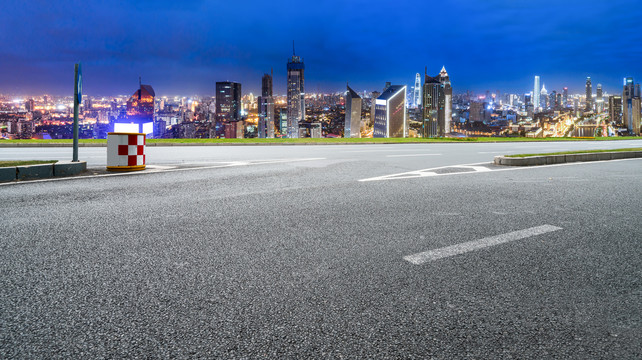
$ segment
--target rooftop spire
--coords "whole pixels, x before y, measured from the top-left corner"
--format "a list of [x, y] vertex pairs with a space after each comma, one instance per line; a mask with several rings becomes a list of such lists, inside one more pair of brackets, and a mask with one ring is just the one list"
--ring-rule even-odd
[[293, 43], [293, 56], [295, 56], [295, 49], [294, 40], [292, 41]]

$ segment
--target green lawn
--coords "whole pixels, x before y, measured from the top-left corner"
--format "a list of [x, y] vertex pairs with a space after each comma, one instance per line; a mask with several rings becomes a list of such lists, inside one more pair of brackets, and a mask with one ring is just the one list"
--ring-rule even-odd
[[507, 157], [523, 157], [538, 156], [557, 155], [576, 154], [593, 153], [612, 152], [635, 151], [642, 151], [642, 148], [625, 148], [621, 149], [597, 150], [593, 150], [573, 151], [557, 152], [551, 153], [529, 154], [525, 154], [505, 155]]
[[54, 163], [58, 162], [58, 160], [28, 160], [26, 161], [0, 161], [0, 167], [11, 167], [27, 165], [45, 164]]
[[[225, 144], [334, 144], [362, 143], [366, 144], [397, 143], [454, 143], [463, 142], [467, 143], [472, 142], [522, 142], [577, 141], [588, 141], [593, 140], [600, 141], [631, 140], [635, 139], [642, 140], [642, 137], [613, 137], [591, 138], [535, 138], [515, 137], [511, 138], [507, 137], [471, 137], [467, 138], [346, 138], [325, 138], [315, 139], [311, 138], [295, 139], [259, 139], [255, 138], [249, 139], [149, 139], [147, 143], [154, 144], [162, 144], [169, 143], [180, 144], [184, 143]], [[61, 140], [1, 140], [0, 144], [7, 143], [31, 144], [44, 143], [49, 143], [53, 144], [57, 143], [68, 144], [72, 143], [71, 139], [65, 139]], [[85, 144], [102, 144], [106, 143], [106, 139], [80, 139], [79, 142]]]

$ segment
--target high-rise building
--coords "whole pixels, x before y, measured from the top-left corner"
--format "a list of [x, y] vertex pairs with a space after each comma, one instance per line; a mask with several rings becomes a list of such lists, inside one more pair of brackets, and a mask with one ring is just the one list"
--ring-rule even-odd
[[609, 98], [609, 118], [611, 123], [622, 123], [622, 96], [610, 95]]
[[440, 134], [440, 136], [450, 133], [450, 130], [452, 118], [452, 89], [448, 74], [446, 70], [444, 65], [441, 70], [439, 75], [440, 81], [444, 87], [444, 93], [445, 97], [444, 102], [444, 106], [443, 121], [440, 115], [440, 125], [443, 130], [443, 134]]
[[370, 123], [373, 124], [374, 124], [375, 118], [375, 112], [376, 100], [381, 94], [381, 93], [377, 91], [373, 91], [371, 95], [371, 99], [370, 116]]
[[557, 99], [557, 93], [554, 89], [549, 96], [549, 107], [553, 109], [556, 107]]
[[295, 55], [293, 43], [293, 55], [287, 64], [287, 107], [288, 135], [289, 138], [299, 138], [299, 122], [305, 120], [304, 77], [304, 63], [301, 57]]
[[361, 108], [362, 110], [362, 98], [352, 89], [347, 85], [347, 90], [345, 98], [345, 123], [344, 138], [360, 138]]
[[624, 84], [622, 98], [622, 109], [623, 107], [622, 115], [623, 113], [622, 119], [625, 127], [630, 131], [632, 131], [632, 117], [633, 115], [632, 102], [635, 95], [634, 90], [634, 83], [632, 77], [628, 77], [624, 79]]
[[568, 89], [569, 88], [565, 87], [563, 89], [563, 102], [562, 106], [565, 108], [568, 107], [569, 102], [568, 101]]
[[381, 138], [402, 137], [406, 136], [407, 129], [406, 106], [407, 87], [404, 85], [392, 85], [387, 87], [385, 91], [376, 99], [374, 128], [373, 137]]
[[533, 92], [532, 103], [533, 103], [535, 108], [535, 112], [539, 112], [540, 102], [540, 94], [541, 90], [540, 85], [540, 78], [539, 76], [535, 76], [534, 81], [534, 88]]
[[124, 132], [143, 133], [149, 136], [153, 136], [154, 128], [153, 122], [154, 120], [154, 107], [155, 93], [151, 85], [144, 85], [139, 81], [139, 87], [129, 99], [126, 106], [125, 116], [120, 116], [114, 123], [114, 132]]
[[422, 120], [422, 137], [441, 137], [450, 132], [450, 127], [452, 119], [452, 89], [449, 77], [444, 66], [436, 77], [427, 76], [427, 70], [424, 76]]
[[585, 111], [592, 111], [593, 109], [592, 89], [591, 78], [587, 76], [586, 83], [586, 106]]
[[242, 110], [241, 97], [241, 84], [234, 82], [216, 82], [216, 116], [217, 127], [224, 130], [224, 134], [216, 134], [219, 135], [223, 135], [227, 138], [235, 138], [242, 137], [243, 133], [239, 133], [238, 129], [242, 127], [241, 108]]
[[604, 110], [604, 101], [603, 96], [602, 85], [601, 84], [597, 84], [596, 91], [596, 101], [595, 99], [596, 107], [596, 111], [598, 114], [603, 112]]
[[544, 84], [541, 89], [539, 97], [540, 101], [539, 105], [542, 110], [546, 110], [548, 107], [547, 105], [549, 100], [548, 97], [548, 93], [545, 87], [545, 84]]
[[420, 74], [416, 73], [414, 90], [413, 94], [413, 104], [415, 108], [417, 108], [422, 105], [421, 104], [421, 83]]
[[445, 100], [444, 87], [437, 77], [432, 77], [425, 74], [424, 78], [423, 101], [422, 118], [423, 116], [422, 127], [422, 137], [440, 137], [439, 114], [444, 112], [444, 104]]
[[227, 122], [240, 121], [241, 119], [241, 84], [234, 82], [216, 82], [216, 120], [223, 123]]
[[262, 90], [261, 95], [258, 99], [259, 109], [258, 138], [274, 138], [274, 110], [273, 87], [273, 72], [270, 74], [265, 74], [262, 78]]
[[632, 99], [632, 120], [631, 133], [639, 136], [641, 133], [641, 118], [642, 114], [641, 113], [642, 102], [640, 96], [637, 96]]

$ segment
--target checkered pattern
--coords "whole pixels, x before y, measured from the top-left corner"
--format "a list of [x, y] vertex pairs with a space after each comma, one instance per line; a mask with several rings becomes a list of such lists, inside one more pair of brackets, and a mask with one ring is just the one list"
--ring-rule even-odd
[[144, 134], [139, 134], [135, 135], [129, 134], [108, 134], [108, 162], [107, 166], [136, 166], [145, 165], [145, 150], [146, 138]]

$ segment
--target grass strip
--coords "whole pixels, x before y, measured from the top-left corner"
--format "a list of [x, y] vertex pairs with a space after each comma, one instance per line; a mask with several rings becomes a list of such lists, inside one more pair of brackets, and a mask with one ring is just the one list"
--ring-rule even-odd
[[57, 160], [26, 160], [24, 161], [0, 161], [0, 167], [11, 167], [29, 165], [46, 164], [55, 163], [59, 161]]
[[[587, 138], [536, 138], [514, 137], [467, 137], [465, 138], [332, 138], [272, 139], [260, 139], [256, 138], [248, 139], [147, 139], [148, 143], [163, 144], [201, 143], [206, 144], [322, 144], [348, 144], [361, 143], [365, 144], [390, 143], [458, 143], [462, 142], [466, 143], [475, 142], [487, 143], [506, 142], [544, 142], [567, 141], [606, 141], [642, 139], [639, 137], [609, 137]], [[52, 144], [72, 144], [72, 139], [57, 139], [51, 140], [30, 139], [26, 140], [0, 140], [0, 144], [6, 143], [27, 144], [37, 144], [41, 143]], [[79, 142], [85, 144], [105, 144], [107, 139], [80, 139]]]

